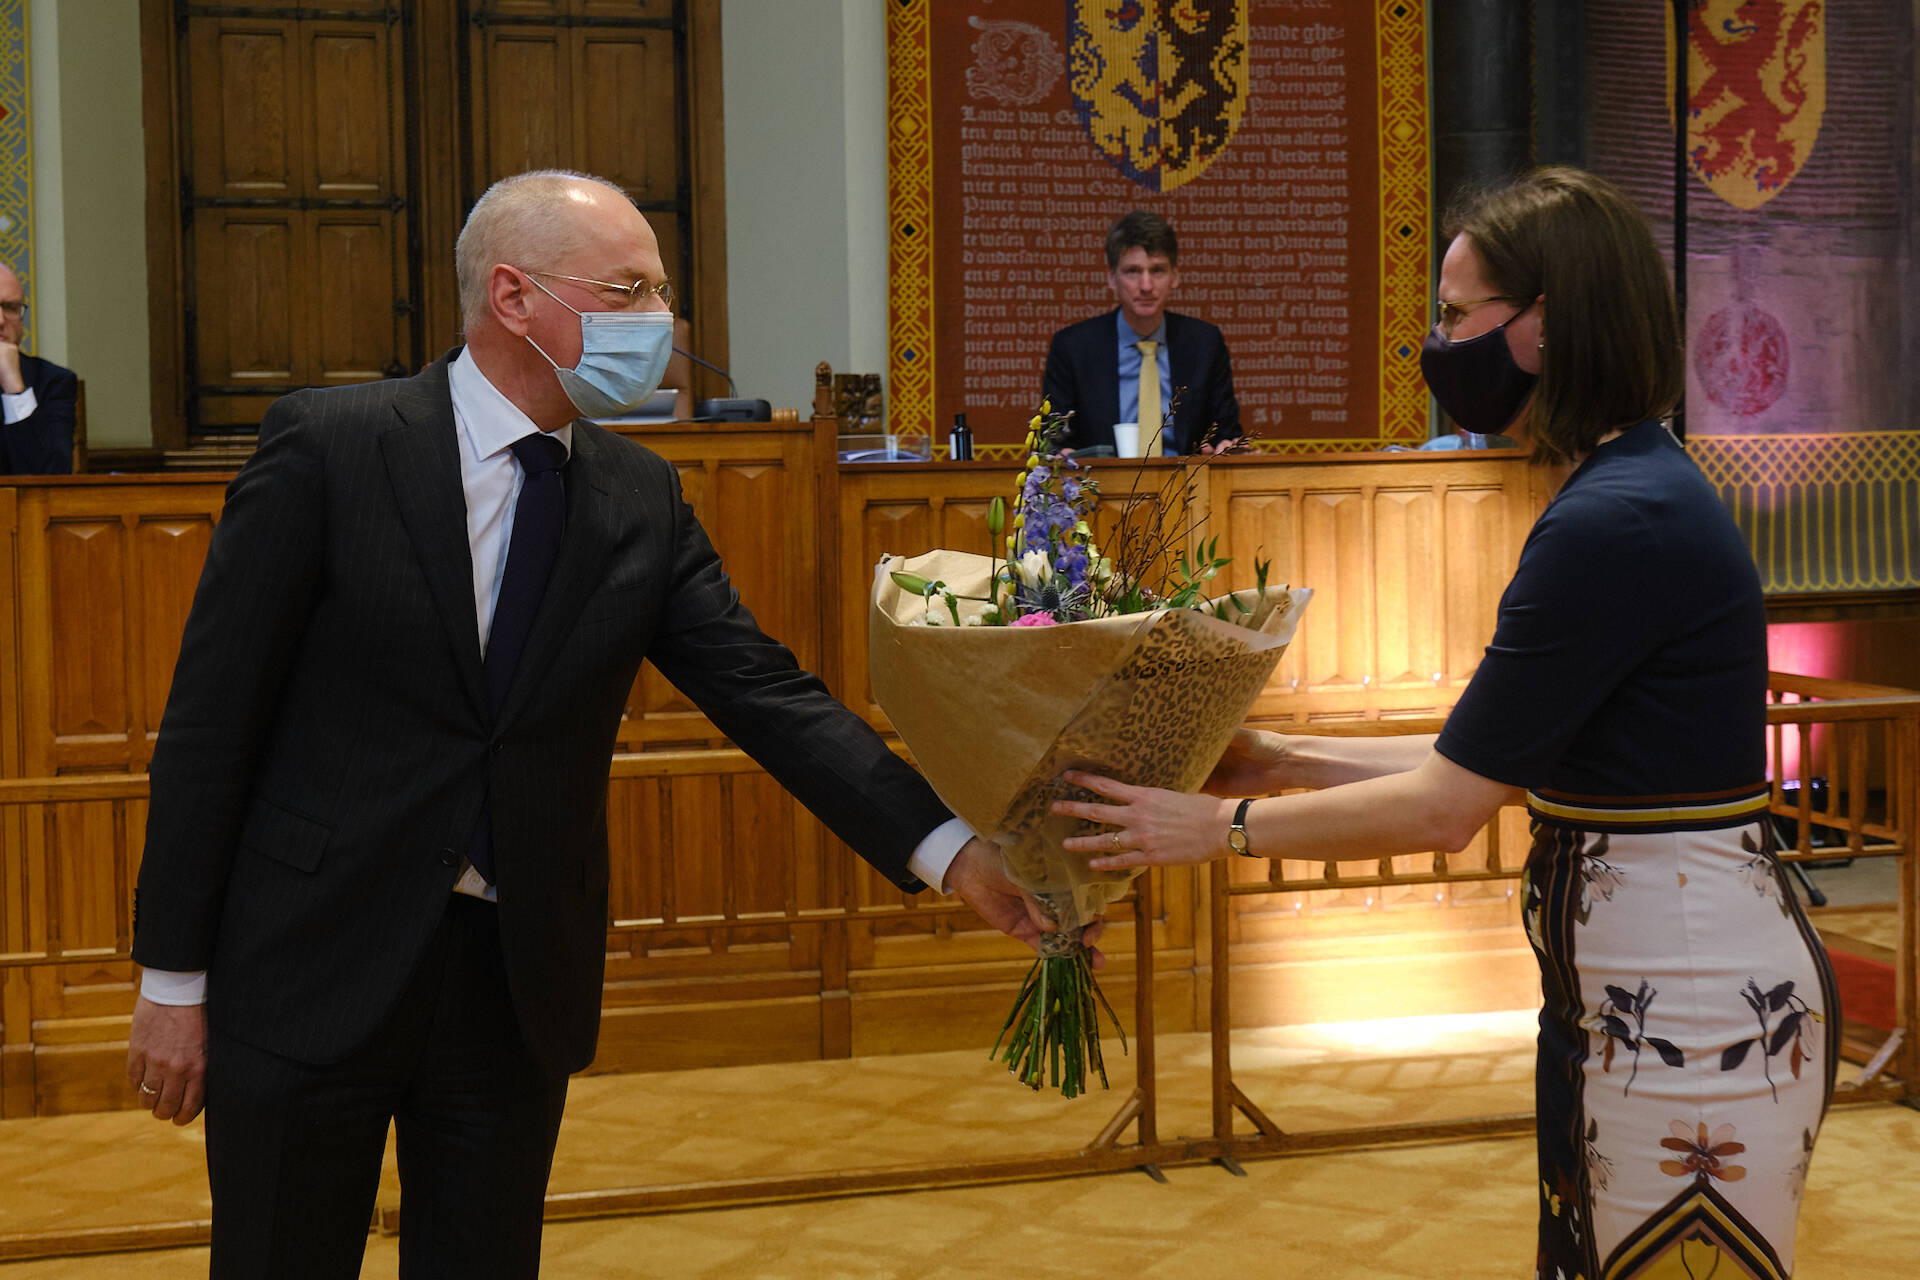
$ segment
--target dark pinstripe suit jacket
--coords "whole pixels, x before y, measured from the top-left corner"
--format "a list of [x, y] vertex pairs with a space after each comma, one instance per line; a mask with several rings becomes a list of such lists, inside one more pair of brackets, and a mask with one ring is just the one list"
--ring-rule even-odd
[[[1051, 341], [1043, 379], [1043, 392], [1054, 412], [1075, 411], [1071, 432], [1065, 443], [1074, 448], [1114, 445], [1113, 426], [1119, 415], [1117, 308], [1056, 331]], [[1210, 440], [1239, 438], [1242, 434], [1228, 351], [1218, 327], [1192, 317], [1166, 312], [1169, 381], [1177, 396], [1170, 436], [1173, 452], [1188, 455]]]
[[553, 1068], [576, 1071], [591, 1060], [598, 1030], [608, 883], [606, 771], [624, 699], [645, 657], [866, 859], [906, 889], [922, 888], [905, 867], [915, 843], [948, 815], [928, 786], [752, 621], [680, 492], [674, 467], [645, 448], [582, 421], [574, 426], [565, 539], [512, 688], [497, 720], [490, 711], [478, 641], [456, 435], [444, 358], [416, 378], [289, 395], [269, 410], [257, 452], [231, 484], [193, 605], [152, 765], [152, 798], [135, 924], [134, 959], [165, 970], [209, 969], [209, 1016], [226, 1035], [311, 1063], [338, 1060], [369, 1035], [394, 1002], [443, 913], [484, 794], [490, 787], [501, 930], [514, 1005], [530, 1045]]

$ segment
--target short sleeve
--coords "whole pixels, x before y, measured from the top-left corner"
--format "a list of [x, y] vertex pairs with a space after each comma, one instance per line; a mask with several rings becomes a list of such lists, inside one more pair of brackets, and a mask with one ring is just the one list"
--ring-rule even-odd
[[1547, 776], [1594, 712], [1658, 644], [1663, 604], [1653, 589], [1661, 562], [1655, 538], [1642, 514], [1614, 496], [1565, 493], [1538, 520], [1499, 608], [1495, 634], [1476, 673], [1438, 738], [1436, 751], [1476, 774], [1513, 786], [1537, 786]]

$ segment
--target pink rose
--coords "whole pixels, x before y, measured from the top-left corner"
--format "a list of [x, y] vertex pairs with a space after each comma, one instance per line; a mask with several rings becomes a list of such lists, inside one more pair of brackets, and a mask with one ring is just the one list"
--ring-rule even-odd
[[1043, 613], [1033, 613], [1017, 618], [1008, 625], [1015, 626], [1048, 626], [1057, 625], [1057, 621], [1051, 614]]

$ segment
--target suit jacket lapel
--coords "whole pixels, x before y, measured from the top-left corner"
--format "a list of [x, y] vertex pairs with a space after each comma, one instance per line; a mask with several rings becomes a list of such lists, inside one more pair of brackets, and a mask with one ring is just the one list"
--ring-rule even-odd
[[547, 586], [499, 717], [503, 723], [511, 719], [537, 684], [539, 675], [555, 660], [585, 602], [600, 581], [616, 534], [612, 526], [614, 500], [604, 483], [604, 470], [598, 455], [602, 444], [591, 425], [577, 421], [573, 429], [572, 451], [564, 473], [567, 487], [566, 526]]
[[1114, 444], [1112, 427], [1119, 419], [1118, 344], [1116, 326], [1119, 321], [1119, 308], [1108, 312], [1108, 322], [1096, 327], [1098, 340], [1092, 346], [1093, 375], [1086, 406], [1091, 422], [1100, 424], [1105, 439], [1096, 439], [1094, 443]]
[[415, 545], [432, 596], [447, 632], [462, 686], [478, 712], [485, 718], [489, 702], [479, 648], [471, 553], [468, 539], [465, 496], [458, 453], [459, 441], [446, 377], [450, 356], [444, 356], [422, 373], [396, 388], [393, 421], [380, 439], [396, 505]]
[[1195, 416], [1204, 412], [1207, 404], [1206, 391], [1195, 384], [1200, 354], [1196, 335], [1187, 328], [1184, 317], [1170, 312], [1166, 314], [1170, 382], [1178, 393], [1179, 399], [1172, 428], [1175, 437], [1171, 442], [1177, 452], [1187, 452], [1189, 437], [1212, 424], [1198, 424]]

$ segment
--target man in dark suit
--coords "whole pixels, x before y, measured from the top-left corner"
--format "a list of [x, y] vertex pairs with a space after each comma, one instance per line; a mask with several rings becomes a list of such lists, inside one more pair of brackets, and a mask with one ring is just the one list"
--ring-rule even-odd
[[606, 774], [623, 703], [645, 657], [861, 855], [908, 891], [943, 882], [995, 925], [1032, 942], [1037, 930], [990, 847], [956, 824], [925, 783], [752, 621], [682, 495], [671, 463], [583, 418], [647, 395], [667, 360], [669, 288], [648, 223], [618, 189], [582, 175], [537, 173], [497, 183], [472, 210], [457, 247], [467, 345], [410, 379], [289, 395], [268, 411], [256, 453], [232, 483], [193, 605], [153, 761], [149, 824], [136, 901], [134, 956], [146, 969], [130, 1035], [129, 1080], [158, 1117], [184, 1124], [205, 1102], [216, 1277], [357, 1277], [390, 1117], [396, 1123], [403, 1188], [402, 1275], [521, 1278], [538, 1273], [542, 1201], [569, 1076], [592, 1060], [599, 1023], [607, 904]]
[[71, 370], [21, 351], [27, 305], [21, 281], [9, 265], [0, 262], [0, 475], [70, 474], [73, 469], [77, 377]]
[[1241, 445], [1241, 432], [1228, 352], [1217, 326], [1164, 309], [1179, 281], [1177, 240], [1171, 226], [1156, 213], [1137, 209], [1121, 217], [1108, 232], [1105, 249], [1109, 284], [1119, 304], [1116, 309], [1058, 330], [1050, 343], [1042, 390], [1053, 412], [1074, 412], [1066, 444], [1077, 449], [1115, 447], [1114, 423], [1138, 422], [1141, 451], [1148, 456], [1222, 452]]

